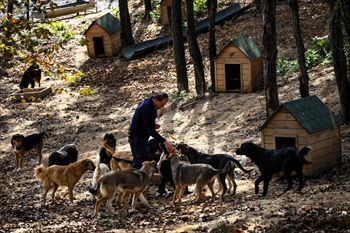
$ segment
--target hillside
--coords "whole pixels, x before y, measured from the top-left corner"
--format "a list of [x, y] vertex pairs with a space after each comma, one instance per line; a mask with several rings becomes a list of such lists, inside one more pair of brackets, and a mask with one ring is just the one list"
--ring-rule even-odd
[[[43, 148], [43, 163], [47, 165], [49, 155], [67, 143], [76, 143], [79, 148], [79, 158], [95, 159], [105, 133], [113, 133], [117, 139], [117, 150], [130, 152], [126, 133], [137, 104], [145, 98], [160, 91], [171, 93], [171, 100], [157, 121], [162, 126], [158, 132], [168, 138], [170, 134], [201, 151], [212, 153], [226, 152], [235, 156], [233, 149], [248, 141], [260, 144], [261, 137], [259, 129], [266, 119], [264, 90], [258, 90], [250, 94], [207, 92], [203, 98], [196, 97], [194, 90], [194, 72], [186, 41], [185, 45], [188, 73], [191, 92], [182, 99], [176, 96], [176, 75], [172, 47], [167, 47], [132, 60], [121, 58], [88, 58], [85, 47], [77, 46], [80, 36], [73, 40], [69, 41], [55, 56], [56, 61], [84, 72], [85, 76], [72, 83], [64, 82], [57, 76], [43, 77], [42, 86], [52, 86], [54, 92], [40, 103], [35, 102], [17, 103], [7, 100], [8, 94], [16, 91], [24, 69], [17, 67], [8, 71], [8, 76], [0, 79], [1, 106], [0, 131], [0, 214], [0, 232], [123, 232], [127, 231], [144, 232], [219, 232], [227, 226], [232, 232], [300, 232], [331, 231], [344, 232], [349, 230], [350, 193], [349, 167], [350, 143], [350, 127], [346, 125], [341, 126], [343, 164], [323, 171], [314, 177], [305, 179], [304, 189], [299, 193], [295, 192], [297, 182], [294, 182], [293, 190], [277, 198], [286, 185], [284, 180], [276, 178], [270, 184], [268, 195], [260, 200], [254, 193], [254, 182], [259, 173], [256, 166], [248, 162], [247, 168], [255, 168], [250, 176], [236, 171], [237, 192], [235, 196], [227, 195], [224, 202], [204, 202], [200, 205], [192, 203], [193, 197], [186, 197], [179, 207], [170, 206], [170, 197], [154, 197], [156, 187], [151, 187], [149, 201], [151, 208], [147, 209], [138, 203], [136, 212], [132, 213], [113, 204], [116, 213], [102, 216], [98, 221], [93, 215], [94, 206], [86, 187], [91, 183], [92, 172], [86, 173], [74, 190], [74, 204], [70, 204], [65, 194], [66, 188], [59, 188], [56, 206], [49, 205], [41, 206], [43, 185], [35, 179], [33, 172], [38, 157], [33, 151], [25, 157], [23, 168], [20, 172], [14, 172], [14, 158], [10, 141], [12, 135], [18, 133], [27, 135], [41, 131], [46, 131], [50, 138]], [[217, 27], [217, 51], [221, 50], [230, 39], [245, 34], [261, 48], [262, 32], [262, 15], [254, 16], [250, 11], [237, 18]], [[307, 48], [313, 48], [312, 40], [315, 36], [322, 37], [329, 33], [327, 3], [306, 0], [300, 2], [302, 34]], [[309, 69], [311, 95], [317, 95], [338, 117], [340, 112], [339, 97], [332, 66]], [[296, 54], [289, 8], [285, 1], [277, 4], [277, 35], [279, 55], [295, 60]], [[297, 73], [278, 78], [279, 103], [299, 98]], [[158, 29], [158, 25], [146, 21], [134, 24], [134, 32], [142, 32], [138, 40], [149, 39], [158, 34], [151, 32], [167, 33]], [[87, 25], [105, 12], [85, 15], [80, 18], [71, 18], [62, 20], [70, 29], [78, 32], [81, 25]], [[206, 79], [210, 87], [208, 51], [208, 33], [197, 35], [206, 69]], [[84, 85], [90, 86], [94, 94], [90, 96], [81, 96], [77, 91]], [[104, 203], [100, 208], [100, 213], [107, 213]], [[60, 88], [66, 89], [60, 94], [56, 91]], [[135, 4], [135, 9], [142, 7]], [[52, 197], [47, 197], [49, 204]]]

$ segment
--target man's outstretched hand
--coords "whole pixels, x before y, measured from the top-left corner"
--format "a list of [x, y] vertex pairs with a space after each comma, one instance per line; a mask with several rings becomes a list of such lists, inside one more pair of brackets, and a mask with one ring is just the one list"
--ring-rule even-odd
[[164, 144], [166, 148], [169, 153], [173, 153], [172, 152], [175, 148], [173, 146], [170, 142], [166, 140], [163, 144]]

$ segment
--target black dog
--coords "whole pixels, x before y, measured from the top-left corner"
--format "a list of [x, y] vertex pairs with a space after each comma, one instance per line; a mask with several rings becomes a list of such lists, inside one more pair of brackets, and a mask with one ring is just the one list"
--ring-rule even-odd
[[[176, 148], [189, 159], [190, 163], [193, 164], [202, 163], [211, 165], [214, 169], [223, 169], [228, 162], [231, 161], [237, 164], [237, 165], [243, 172], [248, 173], [252, 171], [253, 170], [245, 170], [240, 163], [240, 162], [235, 159], [231, 156], [227, 154], [213, 154], [213, 155], [202, 153], [198, 151], [192, 147], [187, 145], [188, 144], [179, 144]], [[226, 187], [225, 179], [226, 175], [229, 175], [234, 184], [234, 188], [233, 193], [235, 195], [236, 187], [234, 180], [233, 172], [234, 168], [232, 164], [232, 166], [230, 169], [228, 169], [226, 173], [220, 174], [219, 177], [220, 181], [223, 186], [223, 192], [221, 196], [222, 200], [224, 195], [227, 190], [227, 185]]]
[[[106, 149], [102, 147], [99, 152], [99, 153], [96, 158], [96, 161], [100, 161], [99, 163], [97, 162], [97, 164], [102, 163], [105, 163], [110, 169], [110, 161], [112, 157], [112, 154]], [[105, 134], [104, 137], [103, 141], [105, 141], [107, 138], [107, 143], [114, 151], [116, 147], [116, 139], [115, 139], [113, 134]]]
[[304, 164], [311, 164], [311, 162], [305, 160], [305, 157], [311, 148], [307, 146], [303, 148], [299, 152], [296, 147], [289, 146], [274, 150], [267, 150], [252, 143], [247, 142], [242, 144], [240, 148], [236, 150], [236, 154], [241, 155], [245, 155], [251, 159], [253, 163], [257, 165], [262, 175], [255, 181], [255, 193], [258, 194], [259, 190], [259, 183], [264, 181], [263, 194], [258, 196], [261, 197], [266, 196], [268, 188], [269, 182], [271, 179], [273, 174], [283, 171], [284, 175], [288, 181], [288, 187], [281, 195], [291, 189], [293, 183], [292, 181], [291, 172], [295, 170], [299, 179], [299, 186], [297, 190], [299, 191], [303, 188], [302, 172]]
[[23, 89], [28, 88], [29, 84], [31, 84], [31, 88], [34, 88], [35, 84], [35, 82], [38, 83], [39, 87], [41, 86], [40, 81], [41, 83], [41, 70], [38, 65], [32, 65], [34, 66], [30, 66], [24, 73], [21, 81], [19, 85], [20, 89]]
[[68, 165], [77, 161], [78, 155], [78, 149], [77, 145], [73, 144], [68, 144], [64, 146], [59, 150], [57, 151], [52, 153], [49, 157], [49, 161], [48, 165], [49, 167], [53, 165]]
[[158, 154], [163, 152], [163, 149], [161, 144], [156, 140], [152, 138], [148, 142], [148, 153], [151, 154]]

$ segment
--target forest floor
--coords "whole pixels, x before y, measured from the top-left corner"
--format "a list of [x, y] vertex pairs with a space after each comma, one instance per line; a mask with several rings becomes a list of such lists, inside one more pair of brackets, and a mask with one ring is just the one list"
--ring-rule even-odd
[[[56, 205], [42, 205], [42, 184], [35, 179], [33, 170], [37, 162], [37, 155], [33, 151], [25, 157], [22, 170], [14, 172], [14, 159], [10, 139], [13, 134], [20, 133], [25, 135], [45, 131], [50, 137], [43, 150], [43, 163], [47, 165], [49, 155], [66, 144], [75, 143], [79, 146], [79, 159], [86, 158], [94, 159], [99, 150], [105, 133], [113, 133], [117, 139], [117, 150], [131, 152], [127, 140], [127, 131], [136, 106], [145, 98], [160, 91], [167, 91], [172, 97], [156, 122], [162, 125], [158, 132], [168, 138], [170, 134], [200, 151], [211, 153], [226, 152], [240, 160], [240, 156], [234, 155], [234, 149], [247, 140], [261, 145], [260, 127], [266, 120], [264, 90], [257, 90], [251, 94], [207, 92], [204, 97], [197, 97], [194, 92], [194, 72], [186, 41], [185, 44], [190, 93], [181, 98], [177, 96], [176, 76], [172, 47], [167, 47], [131, 60], [120, 57], [104, 58], [88, 58], [85, 47], [78, 47], [79, 36], [64, 45], [65, 49], [55, 53], [55, 62], [81, 70], [86, 76], [77, 79], [75, 83], [63, 82], [59, 76], [42, 77], [42, 86], [52, 86], [53, 92], [40, 103], [28, 101], [24, 104], [7, 100], [9, 94], [18, 90], [17, 86], [23, 73], [22, 66], [7, 71], [8, 75], [0, 79], [1, 106], [0, 127], [0, 232], [199, 232], [349, 232], [350, 225], [350, 126], [341, 125], [342, 157], [341, 164], [321, 171], [311, 178], [304, 178], [305, 186], [301, 192], [295, 192], [297, 182], [294, 182], [293, 190], [277, 197], [287, 185], [286, 181], [277, 177], [272, 179], [267, 196], [259, 199], [254, 193], [254, 181], [260, 175], [257, 167], [248, 161], [246, 169], [254, 169], [250, 176], [237, 170], [235, 177], [238, 186], [236, 195], [226, 194], [224, 201], [209, 202], [208, 190], [202, 204], [193, 203], [194, 196], [185, 197], [180, 205], [170, 206], [170, 196], [155, 197], [156, 187], [151, 185], [148, 198], [151, 208], [146, 208], [138, 202], [136, 212], [130, 212], [113, 204], [116, 211], [108, 215], [104, 203], [100, 208], [101, 218], [94, 218], [94, 205], [87, 187], [92, 181], [92, 172], [87, 172], [75, 187], [73, 205], [64, 194], [67, 188], [58, 188]], [[217, 27], [217, 51], [221, 50], [232, 38], [245, 34], [262, 49], [262, 16], [247, 12], [237, 18]], [[315, 36], [322, 37], [328, 34], [328, 5], [320, 1], [300, 1], [300, 13], [302, 32], [306, 48], [313, 48], [312, 40]], [[318, 96], [336, 115], [340, 117], [339, 97], [332, 66], [310, 68], [310, 94]], [[289, 8], [285, 1], [277, 4], [277, 39], [279, 55], [292, 59], [297, 58], [292, 31], [292, 23]], [[298, 87], [298, 72], [278, 78], [279, 103], [283, 103], [300, 98]], [[134, 22], [134, 33], [136, 42], [153, 38], [166, 32], [155, 21]], [[81, 33], [78, 26], [87, 25], [106, 12], [99, 12], [76, 18], [60, 19], [71, 29]], [[210, 87], [208, 48], [208, 33], [197, 36], [203, 57], [207, 82]], [[95, 94], [82, 97], [77, 91], [87, 84]], [[132, 11], [141, 8], [132, 2]], [[59, 95], [57, 89], [65, 89]], [[52, 202], [49, 195], [47, 202]]]

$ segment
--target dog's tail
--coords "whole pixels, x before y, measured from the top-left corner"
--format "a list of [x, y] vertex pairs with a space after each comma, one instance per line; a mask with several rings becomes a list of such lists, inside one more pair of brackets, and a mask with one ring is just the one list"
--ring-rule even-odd
[[[249, 172], [253, 171], [253, 169], [249, 170], [244, 169], [240, 162], [237, 160], [233, 158], [230, 158], [230, 160], [236, 163], [239, 169], [240, 168], [243, 172], [247, 173], [251, 173]], [[244, 160], [242, 155], [242, 162]], [[245, 159], [246, 162], [246, 157]], [[247, 156], [243, 156], [245, 157]]]
[[95, 196], [97, 194], [98, 188], [95, 188], [91, 186], [88, 186], [88, 190], [91, 194]]
[[40, 135], [42, 136], [42, 140], [45, 142], [43, 143], [47, 142], [48, 138], [48, 136], [45, 132], [41, 132]]
[[133, 162], [132, 160], [127, 160], [119, 158], [117, 158], [113, 156], [112, 158], [118, 162], [120, 162], [130, 164], [131, 164], [132, 166]]
[[108, 142], [108, 139], [105, 139], [102, 144], [102, 148], [103, 147], [108, 150], [111, 154], [112, 155], [114, 155], [115, 151], [109, 146], [107, 142]]
[[216, 174], [221, 174], [226, 173], [229, 168], [230, 166], [231, 168], [232, 161], [228, 161], [224, 168], [222, 169], [215, 169], [218, 173]]
[[307, 146], [306, 146], [300, 150], [297, 155], [298, 160], [304, 164], [312, 164], [312, 163], [306, 160], [305, 157], [307, 154], [311, 149], [311, 147]]
[[38, 166], [34, 169], [35, 171], [35, 176], [38, 180], [43, 181], [43, 176], [45, 169], [45, 168], [44, 164], [42, 164]]

